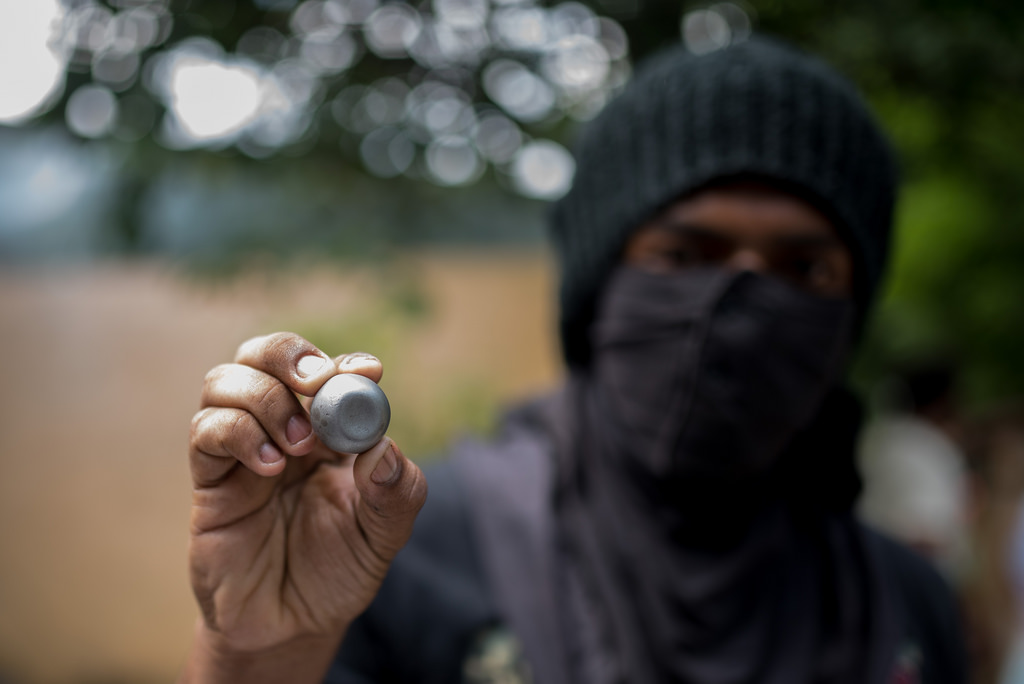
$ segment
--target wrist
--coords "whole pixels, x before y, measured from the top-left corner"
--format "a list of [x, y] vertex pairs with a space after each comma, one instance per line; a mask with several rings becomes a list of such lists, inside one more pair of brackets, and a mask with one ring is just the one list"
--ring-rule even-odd
[[194, 639], [188, 659], [178, 684], [212, 684], [242, 682], [249, 684], [300, 683], [305, 682], [318, 683], [322, 681], [344, 635], [297, 637], [283, 644], [257, 650], [241, 650], [232, 646], [222, 634], [208, 628], [200, 617], [196, 624]]

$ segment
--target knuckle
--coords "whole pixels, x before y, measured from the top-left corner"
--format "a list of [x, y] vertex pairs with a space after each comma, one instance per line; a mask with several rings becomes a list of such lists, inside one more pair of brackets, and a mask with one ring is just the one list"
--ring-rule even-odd
[[231, 371], [236, 366], [233, 364], [219, 364], [208, 371], [204, 377], [203, 384], [204, 393], [207, 393], [219, 385], [222, 381]]
[[261, 388], [257, 397], [255, 398], [254, 407], [257, 412], [262, 415], [269, 415], [273, 413], [292, 396], [287, 387], [278, 381], [271, 381]]
[[256, 351], [264, 342], [267, 336], [255, 336], [244, 341], [237, 347], [235, 358], [238, 359], [249, 357], [255, 355]]
[[250, 436], [252, 431], [248, 419], [249, 413], [241, 411], [237, 411], [234, 417], [217, 435], [217, 440], [219, 448], [225, 452], [231, 454], [237, 454], [239, 450], [236, 445], [244, 444]]
[[235, 364], [221, 364], [211, 369], [204, 377], [201, 392], [201, 407], [206, 408], [218, 401], [218, 397], [224, 393], [225, 388], [229, 386], [228, 379], [236, 372], [239, 367]]
[[191, 420], [190, 429], [190, 434], [194, 435], [199, 432], [210, 410], [204, 408], [194, 414]]
[[204, 429], [207, 417], [209, 413], [209, 409], [202, 409], [194, 414], [191, 420], [189, 436], [189, 444], [190, 448], [196, 448], [200, 440], [200, 436]]
[[306, 346], [301, 338], [293, 333], [279, 332], [267, 336], [266, 341], [266, 357], [278, 363], [287, 363], [302, 349]]

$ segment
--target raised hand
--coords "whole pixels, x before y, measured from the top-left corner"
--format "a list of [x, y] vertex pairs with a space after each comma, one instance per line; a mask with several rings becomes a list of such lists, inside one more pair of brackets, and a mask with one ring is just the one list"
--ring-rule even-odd
[[378, 590], [393, 557], [409, 537], [416, 515], [426, 499], [426, 483], [421, 471], [386, 437], [362, 455], [330, 452], [312, 432], [305, 403], [335, 373], [353, 372], [379, 382], [383, 369], [376, 357], [354, 353], [333, 359], [296, 334], [278, 333], [244, 342], [233, 360], [208, 372], [202, 390], [201, 409], [193, 418], [190, 445], [193, 497], [190, 550], [191, 580], [201, 611], [195, 642], [183, 679], [189, 681], [309, 681], [318, 681], [349, 624], [368, 606]]

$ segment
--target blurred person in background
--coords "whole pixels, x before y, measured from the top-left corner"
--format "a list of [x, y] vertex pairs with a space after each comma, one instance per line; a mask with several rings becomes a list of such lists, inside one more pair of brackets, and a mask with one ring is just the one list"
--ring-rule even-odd
[[448, 461], [425, 474], [387, 438], [361, 455], [331, 453], [313, 436], [303, 402], [336, 373], [354, 372], [379, 380], [381, 362], [363, 353], [332, 358], [298, 336], [280, 333], [244, 342], [234, 360], [208, 373], [192, 428], [190, 454], [195, 487], [190, 555], [192, 583], [201, 611], [183, 681], [194, 682], [696, 682], [964, 682], [966, 669], [957, 610], [944, 580], [920, 557], [857, 521], [851, 512], [860, 487], [853, 458], [862, 411], [843, 385], [846, 363], [880, 285], [888, 254], [896, 175], [889, 145], [854, 89], [824, 63], [775, 41], [758, 37], [699, 57], [676, 47], [643, 65], [627, 89], [584, 129], [577, 147], [578, 171], [571, 191], [552, 208], [551, 226], [561, 271], [560, 330], [569, 376], [560, 391], [510, 411], [494, 441], [461, 443]]
[[983, 684], [991, 682], [1024, 683], [1024, 507], [1024, 406], [1005, 405], [989, 409], [966, 423], [964, 443], [970, 487], [970, 514], [968, 518], [971, 547], [970, 562], [961, 580], [968, 629], [972, 682]]
[[968, 526], [969, 484], [965, 458], [960, 445], [963, 431], [955, 399], [953, 365], [944, 361], [917, 362], [897, 372], [892, 382], [890, 404], [864, 431], [860, 456], [864, 487], [858, 509], [867, 521], [931, 559], [954, 585], [960, 584], [969, 564], [970, 546]]

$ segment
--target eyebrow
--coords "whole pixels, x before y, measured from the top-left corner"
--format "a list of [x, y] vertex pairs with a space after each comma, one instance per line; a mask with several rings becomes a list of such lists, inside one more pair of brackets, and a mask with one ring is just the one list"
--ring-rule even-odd
[[[836, 235], [795, 231], [794, 232], [777, 236], [764, 242], [768, 245], [823, 249], [828, 248], [843, 247], [844, 243]], [[708, 226], [695, 223], [666, 220], [656, 224], [660, 227], [689, 236], [712, 240], [720, 240], [732, 241], [729, 237], [723, 236], [719, 230]]]

